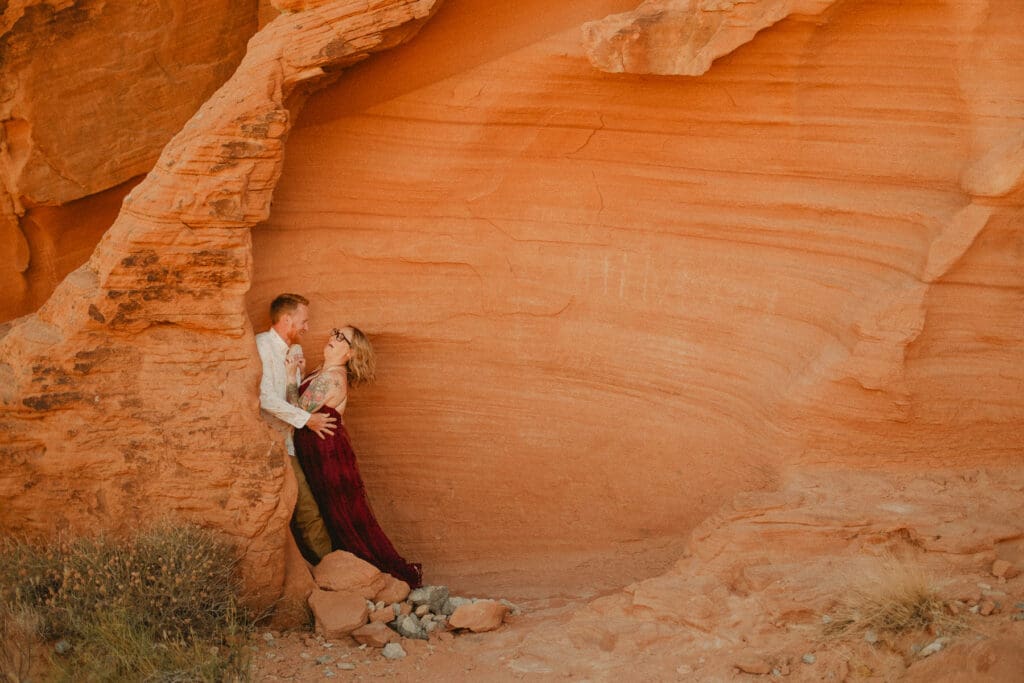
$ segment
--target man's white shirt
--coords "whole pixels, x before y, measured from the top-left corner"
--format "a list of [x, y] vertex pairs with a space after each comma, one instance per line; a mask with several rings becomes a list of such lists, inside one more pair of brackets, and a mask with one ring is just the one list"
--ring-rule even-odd
[[284, 435], [288, 454], [294, 455], [293, 429], [305, 426], [311, 414], [287, 402], [287, 387], [288, 381], [285, 365], [285, 361], [289, 346], [273, 328], [254, 337], [262, 363], [263, 371], [260, 383], [260, 398], [261, 414], [272, 426]]

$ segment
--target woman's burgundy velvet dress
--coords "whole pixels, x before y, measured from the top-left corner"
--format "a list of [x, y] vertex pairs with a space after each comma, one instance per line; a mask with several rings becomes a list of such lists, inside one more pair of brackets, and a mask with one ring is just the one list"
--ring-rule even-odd
[[[295, 451], [312, 492], [317, 502], [334, 548], [347, 551], [374, 565], [381, 570], [407, 582], [413, 588], [420, 587], [422, 580], [421, 565], [406, 562], [398, 553], [379, 525], [370, 507], [348, 434], [340, 414], [332, 408], [322, 407], [318, 410], [336, 418], [335, 434], [322, 439], [306, 427], [294, 432]], [[305, 382], [300, 390], [307, 388]]]

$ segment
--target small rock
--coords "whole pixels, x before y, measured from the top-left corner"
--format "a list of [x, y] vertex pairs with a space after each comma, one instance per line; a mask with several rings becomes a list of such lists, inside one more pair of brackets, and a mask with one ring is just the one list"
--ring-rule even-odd
[[499, 602], [509, 608], [509, 613], [514, 616], [519, 616], [522, 612], [520, 607], [511, 602], [506, 599], [500, 599]]
[[377, 622], [367, 624], [353, 631], [351, 635], [358, 643], [372, 647], [382, 648], [385, 645], [398, 639], [399, 635], [382, 623]]
[[369, 615], [369, 619], [371, 623], [387, 623], [394, 620], [396, 616], [395, 611], [390, 607], [384, 607], [384, 608], [376, 610]]
[[365, 601], [358, 593], [315, 590], [310, 596], [308, 602], [310, 608], [314, 615], [316, 632], [327, 638], [340, 638], [366, 623], [368, 618], [368, 612]]
[[332, 670], [329, 668], [327, 668], [322, 672], [324, 676], [328, 678], [332, 678], [336, 676], [336, 673]]
[[983, 616], [988, 616], [992, 614], [997, 611], [997, 607], [996, 603], [990, 600], [986, 600], [979, 604], [979, 613]]
[[336, 665], [338, 669], [351, 671], [356, 669], [356, 665], [348, 662], [344, 662]]
[[1015, 604], [1016, 609], [1023, 611], [1024, 611], [1024, 602], [1019, 602]]
[[411, 604], [407, 602], [403, 602], [399, 604], [399, 616], [411, 614], [413, 609]]
[[816, 663], [816, 656], [811, 653], [806, 653], [801, 657], [802, 662], [809, 665]]
[[832, 620], [831, 616], [826, 614], [821, 617], [821, 624], [825, 625], [829, 624], [833, 621]]
[[1024, 621], [1024, 612], [1020, 612], [1013, 615], [1012, 614], [1011, 620], [1016, 621]]
[[946, 638], [939, 638], [928, 645], [920, 649], [917, 656], [924, 658], [936, 653], [943, 649], [944, 645], [949, 640]]
[[329, 655], [323, 655], [315, 658], [315, 663], [319, 665], [323, 665], [332, 663], [335, 659]]
[[773, 669], [764, 659], [755, 658], [746, 660], [742, 660], [734, 663], [734, 666], [742, 672], [757, 675], [768, 675]]
[[864, 640], [870, 644], [874, 644], [878, 642], [878, 636], [876, 632], [872, 630], [867, 630], [864, 634]]
[[412, 614], [399, 618], [396, 629], [399, 634], [405, 637], [415, 639], [426, 639], [427, 635], [421, 624], [416, 616]]
[[963, 610], [965, 606], [964, 603], [958, 600], [950, 600], [945, 603], [946, 610], [952, 615], [956, 616], [960, 614]]
[[375, 600], [386, 603], [398, 603], [403, 601], [410, 595], [410, 586], [406, 582], [388, 574], [384, 574], [385, 585], [374, 597]]
[[481, 600], [470, 604], [465, 604], [457, 608], [450, 618], [449, 623], [452, 628], [458, 628], [468, 629], [474, 632], [484, 632], [496, 629], [502, 624], [508, 611], [506, 606], [492, 600]]
[[466, 598], [457, 596], [446, 599], [441, 608], [440, 613], [447, 616], [451, 616], [455, 611], [459, 607], [466, 604], [472, 604], [473, 600]]
[[973, 614], [978, 614], [980, 609], [980, 605], [976, 604], [972, 606], [971, 606], [968, 611]]
[[59, 655], [64, 655], [70, 652], [72, 648], [71, 643], [65, 639], [60, 639], [54, 646], [54, 651]]
[[414, 611], [415, 615], [419, 617], [425, 616], [431, 612], [429, 604], [420, 604]]
[[429, 606], [430, 611], [440, 613], [445, 602], [449, 597], [449, 589], [445, 586], [424, 586], [409, 593], [408, 599], [414, 606], [418, 607], [425, 604]]
[[402, 659], [406, 656], [406, 652], [399, 643], [389, 643], [382, 648], [382, 655], [386, 658], [392, 660]]
[[771, 675], [775, 677], [778, 677], [782, 675], [782, 670], [776, 667], [771, 670]]

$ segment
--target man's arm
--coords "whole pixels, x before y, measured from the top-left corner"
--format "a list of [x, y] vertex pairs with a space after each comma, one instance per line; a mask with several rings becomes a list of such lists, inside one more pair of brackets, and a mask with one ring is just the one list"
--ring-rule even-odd
[[310, 413], [296, 406], [289, 404], [285, 398], [279, 396], [274, 386], [273, 354], [257, 345], [262, 364], [262, 374], [260, 384], [260, 404], [261, 408], [296, 428], [301, 428], [306, 425], [310, 417]]

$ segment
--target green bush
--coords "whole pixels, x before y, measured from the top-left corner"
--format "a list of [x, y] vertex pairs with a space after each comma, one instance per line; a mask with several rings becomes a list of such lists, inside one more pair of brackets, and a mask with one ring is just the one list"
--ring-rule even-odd
[[103, 536], [61, 541], [42, 547], [22, 541], [4, 540], [0, 546], [0, 596], [7, 611], [32, 610], [38, 615], [39, 630], [44, 639], [68, 641], [71, 650], [53, 658], [59, 674], [77, 680], [238, 680], [247, 678], [248, 665], [243, 644], [251, 628], [238, 608], [237, 558], [231, 547], [206, 530], [187, 525], [160, 524], [120, 542]]

